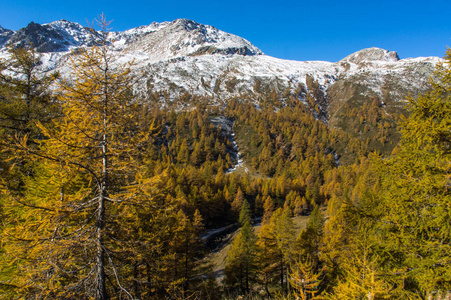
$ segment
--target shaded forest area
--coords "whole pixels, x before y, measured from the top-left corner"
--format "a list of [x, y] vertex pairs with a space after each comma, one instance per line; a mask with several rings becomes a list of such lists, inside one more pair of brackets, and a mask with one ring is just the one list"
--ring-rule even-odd
[[[315, 107], [288, 96], [280, 103], [280, 95], [272, 93], [260, 99], [230, 99], [226, 106], [212, 105], [210, 99], [186, 94], [173, 102], [156, 92], [148, 97], [163, 101], [147, 101], [133, 94], [134, 79], [129, 65], [117, 66], [107, 44], [107, 24], [103, 23], [102, 34], [97, 36], [97, 45], [71, 56], [72, 79], [36, 72], [41, 58], [33, 49], [10, 49], [11, 58], [0, 63], [0, 174], [1, 247], [0, 252], [0, 298], [5, 299], [242, 299], [439, 299], [451, 291], [451, 203], [450, 199], [451, 51], [447, 53], [446, 63], [438, 66], [430, 92], [409, 101], [410, 116], [401, 120], [400, 141], [391, 154], [383, 157], [371, 152], [368, 147], [391, 142], [384, 130], [392, 126], [374, 104], [362, 115], [378, 134], [361, 139], [330, 127], [314, 118]], [[207, 230], [238, 223], [240, 228], [230, 246], [223, 281], [216, 280], [211, 264], [203, 258], [209, 253], [201, 238]], [[232, 127], [248, 171], [225, 173], [237, 163], [237, 154], [229, 134], [210, 120], [221, 115], [234, 123]], [[306, 228], [296, 235], [292, 216], [310, 214]], [[262, 217], [262, 226], [257, 235], [254, 231], [251, 220]], [[180, 110], [182, 104], [189, 109]]]

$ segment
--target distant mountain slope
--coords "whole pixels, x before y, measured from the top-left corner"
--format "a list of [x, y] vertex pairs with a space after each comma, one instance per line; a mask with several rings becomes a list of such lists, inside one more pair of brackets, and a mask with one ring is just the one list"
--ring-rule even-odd
[[[311, 82], [317, 82], [316, 90], [321, 90], [323, 98], [327, 98], [329, 88], [338, 81], [344, 80], [353, 82], [366, 87], [364, 94], [375, 94], [382, 98], [391, 97], [401, 100], [407, 94], [402, 91], [396, 90], [386, 92], [388, 84], [392, 84], [414, 94], [423, 89], [425, 81], [439, 58], [423, 58], [399, 60], [397, 53], [377, 48], [364, 49], [348, 56], [336, 63], [314, 61], [308, 62], [288, 61], [264, 55], [262, 51], [243, 38], [222, 31], [210, 26], [183, 19], [179, 19], [172, 22], [155, 23], [121, 32], [112, 32], [109, 37], [119, 62], [135, 60], [134, 70], [148, 74], [142, 86], [150, 86], [159, 90], [170, 89], [172, 93], [190, 92], [224, 99], [244, 93], [257, 95], [274, 89], [280, 92], [291, 91], [313, 92]], [[65, 73], [65, 59], [72, 49], [93, 45], [93, 40], [90, 30], [77, 23], [62, 20], [42, 25], [31, 22], [28, 26], [15, 32], [0, 27], [0, 55], [5, 56], [6, 45], [23, 46], [33, 45], [43, 55], [43, 70], [58, 69]], [[323, 101], [324, 107], [328, 101]], [[299, 97], [305, 96], [300, 92]]]
[[[367, 126], [365, 113], [358, 110], [368, 110], [368, 103], [379, 106], [379, 114], [384, 114], [385, 118], [402, 112], [406, 97], [423, 92], [427, 89], [427, 83], [435, 66], [441, 59], [436, 57], [399, 59], [398, 53], [376, 48], [364, 49], [348, 56], [338, 62], [306, 61], [289, 61], [268, 56], [248, 41], [242, 38], [207, 25], [203, 25], [186, 19], [179, 19], [171, 22], [155, 23], [121, 32], [111, 32], [110, 39], [112, 50], [119, 63], [134, 61], [133, 70], [140, 77], [139, 84], [136, 88], [144, 98], [152, 91], [168, 91], [173, 97], [187, 92], [192, 94], [205, 95], [217, 101], [225, 101], [233, 97], [239, 97], [245, 94], [255, 99], [271, 92], [279, 95], [281, 101], [290, 96], [306, 103], [318, 117], [332, 125], [360, 136], [364, 130], [371, 132], [374, 128]], [[62, 20], [40, 25], [32, 22], [26, 27], [14, 32], [0, 27], [0, 58], [8, 55], [6, 50], [8, 45], [21, 46], [34, 46], [42, 55], [43, 63], [41, 67], [43, 71], [58, 70], [64, 75], [70, 76], [70, 72], [67, 68], [67, 59], [72, 50], [93, 45], [92, 32], [87, 28], [72, 22]]]

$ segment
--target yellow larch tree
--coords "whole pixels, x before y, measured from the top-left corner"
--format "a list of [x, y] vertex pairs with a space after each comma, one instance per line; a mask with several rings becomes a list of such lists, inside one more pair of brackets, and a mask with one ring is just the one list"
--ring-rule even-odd
[[[152, 202], [160, 192], [158, 182], [161, 178], [144, 178], [142, 162], [146, 146], [155, 128], [142, 129], [135, 113], [138, 103], [133, 94], [133, 79], [130, 73], [130, 66], [119, 66], [113, 62], [108, 43], [108, 23], [102, 15], [99, 21], [100, 31], [93, 31], [97, 46], [80, 50], [71, 56], [71, 77], [61, 82], [59, 100], [62, 104], [62, 116], [53, 120], [52, 127], [37, 123], [40, 134], [37, 147], [28, 147], [28, 135], [16, 141], [17, 155], [27, 159], [33, 164], [33, 172], [26, 180], [23, 196], [11, 195], [5, 208], [5, 218], [2, 234], [2, 242], [5, 246], [5, 254], [11, 263], [18, 266], [14, 276], [6, 283], [15, 286], [7, 297], [33, 297], [37, 299], [134, 299], [126, 275], [128, 269], [120, 255], [131, 244], [126, 242], [140, 234], [151, 239], [151, 233], [141, 233], [146, 230], [153, 230], [152, 225], [145, 228], [133, 227], [131, 212], [139, 211], [148, 212], [147, 220], [160, 208], [166, 204]], [[143, 253], [150, 249], [134, 249]]]

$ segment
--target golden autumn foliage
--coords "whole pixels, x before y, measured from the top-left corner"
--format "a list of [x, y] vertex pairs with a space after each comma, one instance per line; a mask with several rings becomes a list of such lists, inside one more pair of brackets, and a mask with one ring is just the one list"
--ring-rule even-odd
[[[29, 147], [31, 136], [26, 135], [15, 143], [16, 155], [31, 162], [34, 174], [25, 179], [23, 195], [11, 195], [5, 207], [8, 222], [3, 231], [3, 243], [6, 255], [16, 262], [17, 268], [10, 282], [16, 286], [20, 294], [39, 294], [41, 298], [76, 298], [82, 295], [89, 298], [106, 299], [118, 290], [129, 293], [121, 283], [118, 267], [113, 254], [117, 247], [124, 247], [119, 242], [122, 229], [117, 233], [117, 223], [125, 212], [122, 206], [141, 205], [152, 196], [143, 194], [145, 186], [158, 179], [151, 179], [143, 182], [139, 181], [139, 167], [140, 151], [148, 140], [152, 130], [138, 132], [138, 118], [130, 112], [136, 105], [131, 93], [132, 80], [128, 68], [115, 71], [107, 47], [104, 45], [80, 52], [71, 62], [75, 81], [62, 80], [59, 100], [62, 104], [62, 115], [54, 119], [50, 127], [38, 121], [36, 125], [40, 133], [37, 147]], [[107, 34], [105, 20], [101, 19], [103, 30], [99, 42], [105, 42]], [[107, 284], [106, 277], [115, 278]], [[138, 195], [143, 195], [145, 199], [139, 201]]]
[[[11, 49], [12, 59], [0, 64], [0, 157], [0, 215], [1, 219], [0, 278], [0, 298], [11, 299], [217, 299], [226, 294], [238, 297], [291, 297], [305, 299], [434, 299], [449, 292], [451, 284], [450, 263], [450, 136], [451, 52], [437, 70], [431, 91], [409, 101], [410, 116], [402, 122], [401, 141], [390, 157], [368, 156], [368, 147], [376, 145], [374, 141], [364, 143], [315, 119], [321, 107], [309, 96], [307, 107], [287, 91], [280, 95], [275, 89], [254, 99], [231, 99], [225, 107], [210, 104], [210, 99], [186, 93], [172, 100], [169, 91], [149, 91], [145, 102], [134, 94], [135, 76], [128, 65], [121, 65], [114, 61], [108, 46], [108, 23], [101, 17], [101, 31], [93, 32], [97, 45], [69, 55], [72, 72], [70, 78], [60, 78], [58, 91], [50, 92], [49, 85], [59, 76], [41, 77], [34, 73], [40, 57], [31, 50]], [[211, 235], [209, 229], [241, 225], [230, 245], [221, 292], [206, 256], [227, 237]], [[367, 112], [356, 112], [364, 131], [377, 131], [377, 144], [390, 144], [388, 132], [394, 125], [383, 117], [374, 100], [368, 98]], [[309, 222], [296, 238], [293, 215], [310, 215]], [[239, 158], [236, 143], [245, 163], [241, 170], [232, 171]], [[28, 77], [20, 82], [7, 73], [12, 70]], [[257, 237], [251, 223], [261, 218], [261, 227]], [[164, 108], [157, 104], [162, 97], [165, 101]]]

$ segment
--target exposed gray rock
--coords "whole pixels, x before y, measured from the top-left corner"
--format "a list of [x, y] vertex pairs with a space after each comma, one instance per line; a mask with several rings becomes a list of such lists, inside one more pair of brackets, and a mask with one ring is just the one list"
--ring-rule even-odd
[[42, 25], [32, 22], [28, 24], [28, 26], [17, 31], [10, 37], [6, 44], [16, 47], [29, 47], [33, 46], [37, 52], [45, 53], [60, 52], [64, 52], [69, 51], [71, 47], [76, 47], [93, 45], [94, 38], [90, 30], [76, 23], [63, 20], [52, 22], [52, 23]]
[[346, 62], [350, 62], [358, 64], [363, 62], [378, 61], [394, 62], [399, 61], [399, 55], [394, 51], [390, 51], [375, 47], [363, 49], [352, 54], [348, 56], [340, 61]]
[[55, 52], [62, 51], [66, 50], [68, 45], [60, 42], [63, 38], [61, 34], [45, 26], [32, 22], [28, 26], [17, 31], [11, 38], [9, 42], [16, 47], [35, 47], [37, 52]]
[[14, 34], [14, 31], [7, 29], [4, 28], [0, 26], [0, 48], [8, 42], [13, 34]]

